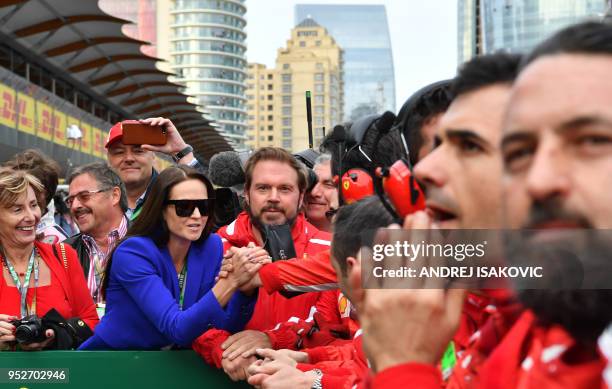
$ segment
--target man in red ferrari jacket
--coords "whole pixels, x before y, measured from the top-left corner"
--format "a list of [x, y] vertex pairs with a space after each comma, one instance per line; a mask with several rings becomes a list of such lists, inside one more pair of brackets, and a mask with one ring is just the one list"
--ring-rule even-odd
[[[364, 333], [364, 345], [375, 375], [371, 384], [375, 388], [417, 387], [421, 388], [462, 387], [475, 387], [478, 382], [478, 372], [490, 350], [496, 346], [520, 311], [507, 292], [499, 290], [466, 294], [462, 289], [417, 289], [391, 290], [387, 289], [367, 289], [363, 295], [361, 322]], [[436, 136], [436, 148], [415, 166], [414, 173], [425, 188], [427, 210], [407, 217], [404, 228], [409, 230], [487, 228], [499, 228], [502, 220], [501, 205], [502, 194], [501, 189], [502, 166], [499, 142], [501, 138], [503, 118], [520, 57], [503, 54], [478, 57], [463, 65], [453, 83], [454, 99], [446, 113], [441, 117]], [[443, 375], [439, 365], [451, 339], [456, 352], [442, 362]], [[383, 285], [393, 280], [384, 278]]]
[[[609, 229], [612, 225], [612, 203], [608, 200], [612, 186], [612, 109], [609, 103], [612, 98], [612, 81], [607, 74], [612, 64], [612, 27], [599, 23], [586, 23], [565, 29], [541, 44], [525, 59], [511, 94], [501, 142], [506, 223], [508, 227], [541, 230], [534, 234], [536, 247], [562, 245], [579, 247], [578, 232], [569, 233], [569, 229]], [[566, 289], [568, 285], [552, 285], [559, 288], [523, 290], [519, 292], [520, 299], [527, 308], [489, 355], [478, 371], [464, 373], [481, 388], [600, 388], [605, 364], [596, 347], [597, 338], [612, 319], [612, 294], [605, 284], [593, 285], [581, 285], [592, 290]], [[416, 387], [435, 387], [441, 384], [431, 363], [443, 346], [434, 342], [433, 331], [425, 334], [430, 341], [413, 346], [393, 347], [404, 336], [388, 326], [372, 327], [367, 334], [372, 343], [369, 354], [379, 371], [373, 382], [373, 388], [403, 387], [408, 382]], [[372, 296], [368, 319], [375, 318], [381, 311], [394, 313], [385, 318], [386, 323], [401, 322], [403, 311], [396, 307], [415, 305], [415, 299], [401, 294], [386, 299], [381, 294]], [[437, 323], [437, 333], [451, 327], [450, 293], [431, 292], [427, 299], [435, 308], [427, 319]], [[590, 276], [588, 258], [581, 258], [581, 271]], [[593, 234], [589, 243], [608, 247], [610, 239], [599, 242]], [[560, 282], [569, 275], [562, 270], [554, 280]], [[570, 263], [557, 256], [555, 264]], [[384, 331], [393, 333], [393, 337], [383, 335]], [[412, 220], [412, 227], [423, 222]], [[425, 370], [430, 369], [431, 375], [425, 376]]]
[[[343, 345], [322, 346], [298, 351], [283, 350], [275, 351], [270, 349], [258, 350], [258, 354], [267, 361], [259, 361], [249, 368], [252, 375], [249, 379], [250, 384], [267, 388], [279, 388], [291, 381], [293, 389], [308, 389], [318, 384], [325, 388], [350, 388], [363, 383], [368, 373], [368, 363], [362, 348], [362, 331], [358, 330], [353, 334], [353, 341]], [[332, 249], [333, 264], [342, 293], [348, 300], [344, 304], [341, 300], [339, 305], [351, 310], [351, 302], [357, 294], [363, 293], [361, 283], [360, 250], [362, 246], [371, 246], [375, 229], [387, 226], [393, 222], [393, 218], [377, 197], [371, 196], [352, 204], [341, 207], [334, 222], [334, 231]], [[359, 306], [354, 306], [354, 312], [348, 314], [357, 320]], [[355, 231], [369, 231], [369, 236], [365, 234], [355, 234]], [[286, 365], [292, 369], [285, 369]]]
[[[368, 140], [363, 141], [370, 152], [371, 163], [365, 160], [359, 152], [357, 157], [349, 156], [340, 162], [341, 157], [338, 153], [339, 143], [342, 139], [338, 139], [329, 134], [322, 146], [332, 157], [332, 175], [338, 175], [338, 167], [368, 169], [372, 164], [376, 166], [390, 166], [401, 158], [408, 158], [413, 165], [430, 152], [433, 144], [433, 133], [441, 117], [451, 102], [453, 97], [450, 91], [451, 79], [428, 84], [416, 92], [405, 102], [392, 126], [398, 132], [402, 133], [407, 143], [409, 153], [397, 145], [402, 143], [401, 139], [393, 136], [393, 130], [377, 128], [379, 130], [385, 130], [383, 137], [389, 141], [379, 141], [376, 146], [371, 145], [381, 135], [370, 128]], [[306, 260], [279, 262], [263, 267], [254, 279], [258, 286], [262, 286], [270, 293], [281, 291], [289, 292], [298, 291], [317, 291], [337, 288], [336, 274], [331, 263], [329, 251], [323, 251], [313, 256], [309, 256]], [[348, 124], [346, 130], [350, 131]]]
[[[604, 281], [610, 281], [610, 235], [601, 230], [612, 228], [612, 105], [612, 80], [609, 74], [612, 64], [612, 25], [591, 22], [568, 27], [542, 43], [524, 60], [511, 96], [502, 144], [507, 191], [506, 206], [509, 227], [534, 230], [534, 243], [530, 247], [583, 247], [574, 258], [579, 258], [580, 272], [570, 272], [561, 267], [552, 289], [519, 290], [519, 298], [529, 310], [524, 313], [484, 366], [482, 377], [483, 386], [489, 388], [599, 388], [604, 373], [605, 362], [597, 348], [596, 340], [612, 320], [612, 292], [609, 285], [598, 281], [600, 274]], [[576, 262], [561, 252], [554, 258], [555, 264]], [[601, 263], [595, 263], [597, 257], [588, 254], [596, 247], [603, 253]], [[576, 289], [560, 284], [564, 279], [577, 282]], [[570, 276], [581, 272], [585, 278], [572, 280]], [[587, 247], [579, 245], [587, 235], [590, 239]]]
[[[252, 246], [264, 247], [266, 242], [262, 233], [265, 225], [277, 225], [288, 224], [291, 228], [291, 235], [297, 258], [301, 258], [313, 255], [323, 250], [330, 249], [330, 235], [317, 229], [307, 221], [301, 211], [307, 180], [305, 173], [292, 155], [282, 148], [265, 147], [258, 150], [250, 157], [245, 166], [245, 191], [246, 211], [240, 214], [236, 220], [218, 231], [224, 243], [224, 248]], [[314, 308], [321, 293], [306, 293], [289, 299], [278, 293], [267, 294], [264, 290], [260, 290], [257, 303], [251, 320], [247, 323], [245, 331], [233, 335], [212, 331], [195, 340], [194, 348], [208, 357], [212, 354], [221, 354], [223, 369], [234, 379], [245, 379], [245, 369], [255, 360], [254, 356], [245, 357], [241, 356], [256, 347], [271, 347], [270, 338], [262, 331], [269, 330], [293, 317], [305, 320], [314, 313]]]

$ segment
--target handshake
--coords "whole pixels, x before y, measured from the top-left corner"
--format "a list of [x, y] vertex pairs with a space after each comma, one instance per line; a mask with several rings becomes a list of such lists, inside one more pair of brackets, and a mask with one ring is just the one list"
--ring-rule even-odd
[[261, 286], [261, 281], [257, 273], [262, 266], [271, 262], [272, 259], [266, 250], [251, 243], [245, 247], [240, 248], [232, 247], [225, 253], [217, 279], [226, 279], [229, 281], [243, 293], [250, 294], [256, 289]]

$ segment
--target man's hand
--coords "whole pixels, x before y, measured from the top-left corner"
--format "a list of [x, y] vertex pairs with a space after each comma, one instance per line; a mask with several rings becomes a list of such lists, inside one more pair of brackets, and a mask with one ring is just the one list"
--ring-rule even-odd
[[[434, 365], [438, 363], [458, 327], [466, 291], [462, 289], [444, 289], [439, 280], [425, 279], [416, 281], [412, 280], [410, 285], [411, 289], [401, 289], [397, 279], [383, 278], [379, 281], [378, 289], [364, 289], [363, 299], [359, 304], [361, 308], [360, 319], [364, 333], [363, 340], [364, 348], [376, 372], [395, 365], [411, 362], [425, 363]], [[419, 212], [406, 218], [404, 229], [411, 230], [411, 241], [429, 241], [432, 227], [430, 218], [423, 212]], [[394, 244], [400, 236], [405, 239], [405, 234], [393, 233], [402, 230], [387, 230], [378, 236], [376, 243]], [[410, 266], [409, 259], [397, 256], [388, 260], [395, 264]], [[425, 266], [437, 265], [434, 260], [426, 258], [416, 258]], [[364, 270], [370, 265], [363, 263]]]
[[249, 376], [247, 370], [257, 359], [255, 356], [250, 356], [252, 357], [244, 358], [240, 357], [233, 360], [230, 360], [226, 358], [222, 358], [222, 368], [230, 378], [234, 381], [246, 380]]
[[283, 364], [288, 366], [295, 367], [299, 363], [308, 363], [309, 359], [307, 352], [296, 351], [287, 349], [276, 350], [269, 348], [267, 349], [258, 349], [254, 350], [254, 353], [259, 356], [264, 358], [264, 364], [275, 362]]
[[[228, 250], [225, 256], [227, 259], [231, 259], [231, 271], [228, 272], [227, 277], [230, 280], [239, 288], [248, 283], [257, 273], [262, 266], [270, 261], [268, 254], [263, 249], [255, 247], [255, 248], [246, 247], [240, 248], [233, 247]], [[244, 288], [245, 290], [251, 288]]]
[[256, 387], [266, 389], [284, 389], [288, 388], [297, 389], [310, 389], [318, 376], [313, 372], [303, 372], [295, 368], [284, 365], [278, 365], [261, 363], [261, 361], [258, 361], [249, 368], [249, 374], [248, 383]]
[[271, 343], [269, 337], [263, 332], [252, 330], [245, 330], [231, 336], [220, 346], [224, 351], [222, 355], [226, 359], [233, 360], [238, 357], [249, 357], [255, 354], [255, 350], [259, 348], [271, 348]]
[[[140, 145], [143, 149], [162, 153], [167, 155], [172, 156], [184, 149], [187, 145], [183, 139], [179, 132], [170, 119], [160, 117], [150, 118], [139, 120], [138, 122], [152, 126], [160, 126], [166, 129], [167, 133], [167, 141], [165, 145], [156, 146], [152, 145]], [[187, 164], [194, 159], [193, 153], [190, 153], [177, 162], [181, 164]]]

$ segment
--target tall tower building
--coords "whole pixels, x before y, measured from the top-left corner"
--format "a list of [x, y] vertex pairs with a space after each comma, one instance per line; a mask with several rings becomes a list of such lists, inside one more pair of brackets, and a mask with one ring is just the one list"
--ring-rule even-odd
[[344, 51], [344, 101], [343, 120], [352, 120], [371, 113], [378, 113], [388, 110], [395, 111], [395, 83], [392, 51], [385, 5], [347, 5], [297, 4], [295, 8], [295, 24], [310, 17], [326, 29]]
[[249, 64], [248, 97], [249, 119], [249, 144], [255, 147], [270, 145], [281, 147], [295, 152], [308, 148], [308, 136], [307, 113], [305, 96], [306, 90], [311, 92], [314, 147], [318, 147], [323, 137], [323, 128], [329, 129], [342, 121], [343, 95], [342, 68], [343, 64], [343, 51], [327, 31], [312, 18], [306, 18], [291, 31], [291, 38], [287, 40], [286, 47], [278, 50], [275, 69], [267, 69], [261, 64]]
[[247, 146], [254, 149], [267, 146], [275, 146], [274, 121], [274, 99], [275, 91], [274, 87], [275, 73], [275, 69], [269, 69], [263, 64], [250, 63], [248, 66], [247, 93], [248, 128], [247, 132], [248, 136], [246, 143]]
[[458, 0], [458, 59], [460, 64], [476, 55], [490, 53], [503, 49], [507, 51], [519, 53], [528, 51], [560, 29], [575, 23], [590, 19], [601, 19], [607, 8], [607, 0]]
[[244, 30], [246, 23], [244, 16], [246, 12], [245, 0], [173, 0], [158, 2], [158, 8], [163, 8], [159, 3], [167, 3], [168, 10], [158, 9], [158, 26], [161, 31], [159, 35], [161, 40], [167, 41], [169, 45], [159, 44], [158, 49], [163, 57], [169, 59], [170, 70], [178, 75], [172, 80], [186, 86], [186, 93], [195, 97], [198, 104], [204, 107], [209, 117], [218, 123], [220, 132], [228, 138], [238, 150], [245, 147], [247, 114], [246, 110], [245, 85], [246, 73], [245, 44], [246, 34]]

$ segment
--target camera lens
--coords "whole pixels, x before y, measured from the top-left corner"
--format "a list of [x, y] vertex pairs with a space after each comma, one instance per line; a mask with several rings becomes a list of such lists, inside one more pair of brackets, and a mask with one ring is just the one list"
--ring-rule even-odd
[[40, 338], [42, 328], [41, 330], [40, 326], [35, 323], [29, 323], [27, 324], [23, 324], [17, 327], [15, 333], [15, 337], [18, 343], [32, 343], [35, 339]]

